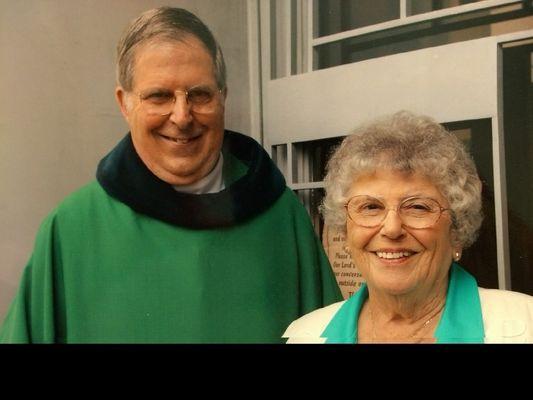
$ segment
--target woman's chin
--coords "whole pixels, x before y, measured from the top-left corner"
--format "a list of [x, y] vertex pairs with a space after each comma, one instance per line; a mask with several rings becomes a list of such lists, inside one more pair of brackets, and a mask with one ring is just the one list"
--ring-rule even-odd
[[413, 282], [404, 280], [393, 279], [389, 276], [382, 279], [374, 279], [372, 283], [368, 286], [377, 291], [392, 296], [399, 296], [406, 295], [410, 293], [414, 290], [415, 286]]

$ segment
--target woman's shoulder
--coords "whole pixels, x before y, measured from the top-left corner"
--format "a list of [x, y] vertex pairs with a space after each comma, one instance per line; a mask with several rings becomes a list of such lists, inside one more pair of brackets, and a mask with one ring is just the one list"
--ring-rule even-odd
[[533, 307], [533, 296], [526, 294], [507, 290], [491, 289], [479, 288], [479, 292], [481, 301], [487, 305], [488, 305], [500, 308], [505, 308], [509, 307], [513, 308], [517, 306], [529, 307]]
[[313, 311], [293, 321], [286, 330], [282, 337], [284, 338], [288, 338], [287, 343], [324, 343], [327, 338], [321, 338], [320, 335], [337, 312], [346, 301], [344, 300]]
[[525, 342], [529, 343], [533, 342], [533, 296], [517, 292], [504, 290], [479, 288], [479, 292], [485, 330], [486, 342]]

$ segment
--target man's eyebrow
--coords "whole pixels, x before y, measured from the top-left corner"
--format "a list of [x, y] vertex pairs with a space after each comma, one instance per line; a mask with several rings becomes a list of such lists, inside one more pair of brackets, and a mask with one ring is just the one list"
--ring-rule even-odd
[[157, 86], [153, 86], [155, 87], [149, 87], [143, 90], [142, 91], [142, 92], [157, 91], [165, 91], [172, 92], [172, 90], [163, 87]]

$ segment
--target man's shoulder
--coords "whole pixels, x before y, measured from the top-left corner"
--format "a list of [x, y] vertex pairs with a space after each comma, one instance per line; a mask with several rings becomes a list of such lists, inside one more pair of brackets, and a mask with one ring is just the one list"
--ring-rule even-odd
[[288, 343], [323, 343], [327, 339], [319, 337], [334, 316], [346, 301], [344, 300], [313, 311], [297, 319], [290, 324], [283, 335], [284, 338], [288, 338]]
[[94, 180], [86, 184], [75, 190], [69, 194], [59, 203], [55, 209], [56, 213], [60, 213], [68, 211], [74, 208], [79, 208], [79, 207], [89, 203], [94, 200], [101, 197], [105, 193], [103, 189], [96, 180]]
[[308, 211], [291, 188], [285, 186], [285, 189], [273, 205], [267, 212], [279, 213], [284, 216], [284, 219], [294, 225], [306, 230], [314, 230]]
[[71, 219], [73, 215], [80, 216], [85, 214], [83, 211], [89, 208], [94, 208], [94, 204], [100, 201], [105, 197], [108, 197], [103, 189], [96, 180], [90, 182], [75, 190], [62, 199], [50, 212], [44, 219], [43, 224], [51, 223], [59, 219]]
[[309, 215], [305, 207], [294, 192], [290, 187], [286, 186], [284, 190], [278, 200], [282, 204], [293, 208], [299, 212], [304, 212], [307, 216]]

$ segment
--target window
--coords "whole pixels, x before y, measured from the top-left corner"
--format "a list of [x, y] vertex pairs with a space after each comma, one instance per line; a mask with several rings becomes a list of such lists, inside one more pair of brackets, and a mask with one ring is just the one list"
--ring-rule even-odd
[[[413, 0], [406, 2], [404, 14], [400, 16], [399, 2], [377, 2], [375, 6], [363, 1], [341, 2], [335, 1], [336, 6], [330, 9], [336, 12], [325, 12], [325, 6], [321, 6], [322, 0], [316, 8], [319, 14], [317, 28], [319, 33], [327, 27], [341, 27], [352, 30], [351, 34], [332, 36], [314, 41], [314, 69], [322, 69], [388, 55], [463, 41], [470, 40], [522, 29], [524, 20], [533, 25], [532, 9], [527, 7], [523, 2], [498, 2], [499, 6], [488, 7], [496, 2], [459, 0], [427, 1]], [[342, 21], [352, 15], [359, 15], [376, 28], [356, 29], [365, 25], [351, 26]], [[375, 25], [384, 21], [391, 21], [387, 24]], [[382, 20], [375, 19], [373, 15], [380, 16]]]
[[315, 0], [314, 7], [316, 16], [315, 21], [315, 37], [321, 37], [333, 34], [397, 19], [400, 17], [400, 0]]
[[270, 80], [393, 54], [518, 31], [528, 26], [533, 28], [533, 8], [529, 1], [513, 0], [271, 0], [263, 5], [263, 12], [268, 14], [270, 53]]
[[421, 0], [408, 0], [406, 3], [406, 11], [407, 15], [415, 15], [443, 9], [447, 8], [456, 7], [462, 5], [473, 3], [482, 2], [482, 0]]

